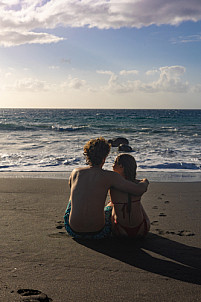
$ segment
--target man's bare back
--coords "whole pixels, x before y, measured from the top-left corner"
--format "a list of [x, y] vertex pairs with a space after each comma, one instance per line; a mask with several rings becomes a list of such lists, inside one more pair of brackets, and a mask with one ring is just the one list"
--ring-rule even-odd
[[105, 202], [109, 188], [113, 187], [119, 190], [130, 193], [134, 195], [140, 195], [147, 190], [148, 182], [147, 180], [143, 180], [138, 184], [126, 180], [116, 172], [101, 169], [103, 165], [89, 167], [76, 169], [72, 172], [69, 180], [71, 188], [71, 193], [70, 197], [71, 203], [71, 210], [69, 222], [72, 229], [76, 232], [95, 232], [101, 230], [104, 226], [105, 221], [104, 214], [104, 210]]

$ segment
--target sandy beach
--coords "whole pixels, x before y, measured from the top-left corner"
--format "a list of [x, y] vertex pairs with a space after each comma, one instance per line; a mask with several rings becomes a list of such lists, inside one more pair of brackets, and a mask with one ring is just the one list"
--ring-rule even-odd
[[150, 183], [148, 191], [142, 198], [142, 202], [150, 218], [151, 224], [151, 230], [146, 239], [137, 241], [129, 240], [111, 239], [98, 241], [76, 241], [68, 236], [63, 226], [63, 216], [69, 196], [68, 181], [63, 179], [11, 178], [0, 178], [0, 196], [1, 214], [0, 225], [1, 232], [0, 245], [1, 268], [0, 283], [0, 301], [4, 302], [27, 301], [79, 302], [84, 301], [173, 301], [192, 302], [201, 300], [201, 189], [200, 182], [161, 183], [157, 182]]

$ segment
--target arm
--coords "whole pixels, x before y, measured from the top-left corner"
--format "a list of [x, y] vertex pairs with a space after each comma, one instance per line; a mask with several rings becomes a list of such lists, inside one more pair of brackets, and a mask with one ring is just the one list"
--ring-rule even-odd
[[77, 175], [77, 171], [79, 170], [75, 169], [71, 172], [71, 174], [69, 178], [69, 182], [68, 183], [71, 190], [71, 188], [75, 180]]
[[69, 186], [71, 190], [71, 183], [72, 179], [71, 181], [71, 176], [70, 174], [69, 181]]
[[137, 195], [139, 196], [143, 194], [143, 193], [147, 191], [147, 188], [149, 183], [147, 179], [144, 179], [140, 181], [137, 183], [132, 182], [125, 179], [117, 173], [115, 172], [110, 172], [112, 173], [110, 177], [111, 188], [112, 187], [113, 187], [118, 190], [129, 193], [133, 195]]

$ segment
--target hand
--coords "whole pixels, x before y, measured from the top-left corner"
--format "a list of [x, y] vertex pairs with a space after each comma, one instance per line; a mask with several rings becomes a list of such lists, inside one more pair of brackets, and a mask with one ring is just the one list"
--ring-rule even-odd
[[149, 182], [147, 178], [143, 178], [145, 179], [143, 179], [139, 181], [145, 183], [149, 184]]
[[145, 191], [147, 191], [149, 183], [148, 179], [145, 178], [141, 180], [140, 183], [142, 183], [146, 185]]

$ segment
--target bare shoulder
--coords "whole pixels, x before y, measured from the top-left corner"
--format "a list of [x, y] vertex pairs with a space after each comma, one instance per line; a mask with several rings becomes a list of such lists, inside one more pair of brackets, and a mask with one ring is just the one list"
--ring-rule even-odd
[[71, 173], [70, 177], [70, 181], [71, 179], [72, 181], [76, 179], [75, 178], [80, 174], [80, 172], [87, 170], [87, 167], [78, 167], [80, 168], [75, 168]]
[[122, 178], [119, 174], [113, 171], [107, 170], [103, 170], [104, 176], [111, 185], [113, 185], [114, 182]]
[[79, 168], [75, 168], [71, 173], [71, 175], [78, 174], [79, 172], [89, 170], [89, 167], [77, 167]]
[[105, 177], [113, 177], [114, 174], [118, 174], [116, 172], [108, 170], [103, 169], [102, 171], [103, 171]]

